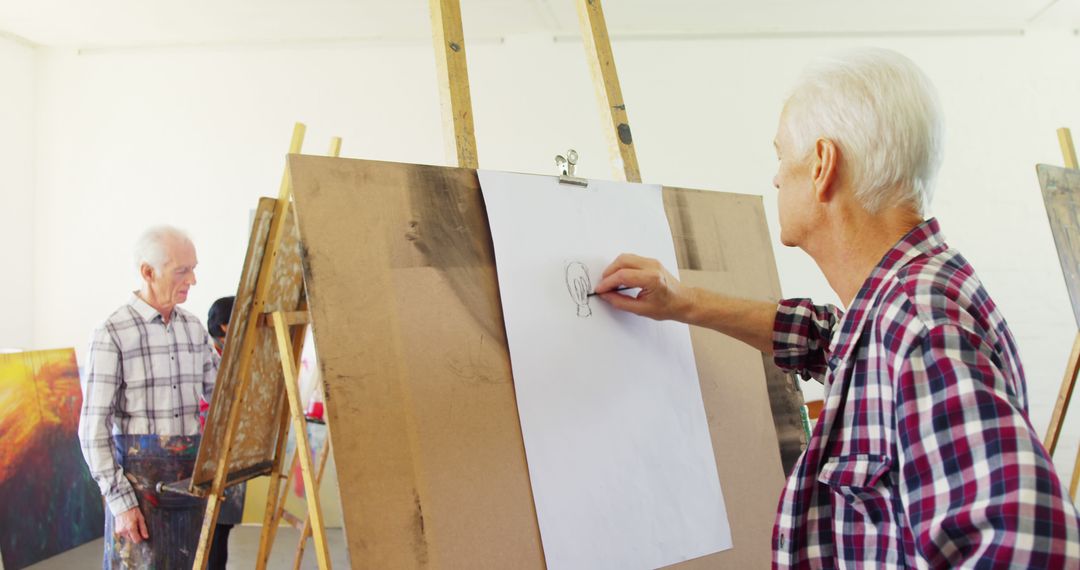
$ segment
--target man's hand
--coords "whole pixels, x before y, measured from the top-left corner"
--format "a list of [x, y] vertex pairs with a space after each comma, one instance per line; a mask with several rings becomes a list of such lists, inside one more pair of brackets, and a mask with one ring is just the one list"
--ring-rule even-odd
[[[631, 254], [622, 254], [605, 271], [595, 290], [599, 297], [615, 308], [659, 320], [674, 320], [715, 330], [746, 343], [767, 354], [773, 354], [772, 332], [778, 303], [735, 298], [701, 288], [684, 286], [657, 261]], [[636, 298], [620, 294], [615, 289], [624, 288], [641, 288]]]
[[115, 517], [115, 534], [128, 540], [136, 544], [149, 539], [149, 535], [146, 523], [143, 515], [137, 505]]
[[[685, 322], [695, 302], [695, 289], [684, 286], [656, 260], [631, 254], [621, 254], [604, 271], [601, 280], [595, 289], [598, 296], [615, 308], [658, 320], [676, 320]], [[620, 288], [641, 288], [636, 297], [632, 297], [616, 292]]]

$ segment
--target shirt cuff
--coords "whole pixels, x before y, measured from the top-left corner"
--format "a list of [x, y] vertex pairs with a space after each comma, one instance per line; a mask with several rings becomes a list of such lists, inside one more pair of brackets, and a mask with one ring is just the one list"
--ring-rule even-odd
[[139, 505], [134, 491], [129, 485], [126, 489], [118, 492], [107, 499], [108, 506], [114, 517], [119, 515]]
[[809, 299], [783, 299], [778, 304], [777, 310], [773, 325], [772, 343], [775, 364], [786, 371], [796, 370], [807, 353], [808, 333], [807, 318]]
[[823, 381], [826, 373], [824, 343], [821, 328], [828, 325], [828, 314], [821, 314], [809, 299], [782, 299], [778, 305], [773, 327], [773, 361], [783, 372], [794, 373], [807, 380], [812, 379]]

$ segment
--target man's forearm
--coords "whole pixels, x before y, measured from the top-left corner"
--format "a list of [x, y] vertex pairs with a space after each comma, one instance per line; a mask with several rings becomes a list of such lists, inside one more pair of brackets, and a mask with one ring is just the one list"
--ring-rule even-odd
[[80, 435], [82, 451], [91, 475], [98, 485], [101, 493], [114, 515], [124, 512], [137, 505], [137, 500], [133, 487], [124, 475], [124, 471], [116, 462], [113, 456], [111, 436], [106, 439], [99, 437], [93, 437], [85, 433]]
[[767, 354], [773, 354], [773, 328], [777, 310], [777, 303], [771, 302], [750, 300], [732, 297], [695, 287], [692, 291], [692, 301], [683, 312], [684, 318], [679, 319], [689, 324], [715, 330], [745, 343]]

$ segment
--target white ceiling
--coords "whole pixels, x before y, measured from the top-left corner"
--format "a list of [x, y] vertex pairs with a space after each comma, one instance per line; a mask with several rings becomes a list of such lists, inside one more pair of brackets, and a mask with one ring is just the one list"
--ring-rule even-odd
[[[85, 48], [159, 46], [163, 45], [376, 40], [428, 40], [430, 33], [428, 0], [0, 0], [0, 31], [37, 45]], [[888, 33], [1014, 33], [1039, 27], [1072, 31], [1080, 26], [1080, 0], [712, 0], [605, 0], [604, 7], [612, 36], [691, 35], [773, 35]], [[577, 35], [578, 31], [574, 0], [460, 0], [467, 39], [487, 39], [523, 34]]]

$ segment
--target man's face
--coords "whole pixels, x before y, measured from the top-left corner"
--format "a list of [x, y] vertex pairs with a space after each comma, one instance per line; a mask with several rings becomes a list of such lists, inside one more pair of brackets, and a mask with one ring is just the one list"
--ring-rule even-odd
[[191, 285], [195, 285], [196, 281], [194, 270], [197, 263], [196, 253], [193, 245], [189, 242], [178, 240], [170, 240], [166, 247], [168, 259], [160, 272], [154, 268], [152, 276], [148, 281], [151, 293], [157, 302], [163, 305], [173, 306], [186, 302]]
[[781, 242], [787, 246], [801, 246], [810, 229], [815, 205], [813, 198], [814, 191], [811, 177], [810, 154], [804, 149], [795, 149], [787, 124], [787, 108], [781, 115], [774, 144], [778, 160], [778, 168], [773, 180], [774, 185], [778, 191], [778, 212], [781, 231]]

